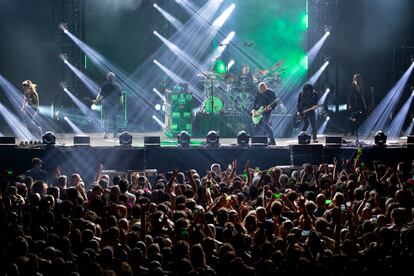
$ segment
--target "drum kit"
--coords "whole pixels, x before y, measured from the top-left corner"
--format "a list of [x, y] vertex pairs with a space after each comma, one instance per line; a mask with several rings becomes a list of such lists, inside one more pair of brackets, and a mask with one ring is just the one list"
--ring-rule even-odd
[[[203, 87], [204, 99], [202, 106], [201, 112], [205, 114], [247, 115], [250, 115], [253, 105], [255, 97], [258, 92], [258, 83], [264, 82], [274, 91], [278, 94], [282, 85], [282, 76], [286, 67], [280, 67], [285, 60], [281, 60], [273, 66], [272, 70], [259, 70], [250, 75], [243, 75], [237, 76], [230, 72], [224, 74], [220, 74], [210, 71], [201, 72], [197, 75], [200, 79]], [[276, 108], [276, 113], [283, 113], [288, 112], [281, 102]]]

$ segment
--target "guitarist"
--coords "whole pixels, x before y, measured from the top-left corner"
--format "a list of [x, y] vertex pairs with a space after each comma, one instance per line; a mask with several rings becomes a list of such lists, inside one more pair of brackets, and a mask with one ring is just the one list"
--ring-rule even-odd
[[37, 123], [36, 117], [38, 117], [39, 109], [39, 95], [37, 91], [37, 85], [33, 83], [29, 80], [25, 80], [22, 84], [23, 92], [23, 102], [21, 110], [23, 114], [24, 119], [27, 129], [38, 139], [42, 137], [42, 128]]
[[317, 94], [314, 90], [312, 84], [305, 84], [302, 91], [299, 95], [297, 105], [297, 116], [304, 121], [304, 125], [301, 131], [306, 131], [310, 122], [312, 130], [312, 138], [314, 143], [318, 143], [317, 138], [316, 117], [315, 110], [310, 110], [305, 113], [303, 111], [313, 107], [317, 107], [318, 97], [317, 99]]
[[275, 145], [275, 141], [273, 133], [271, 126], [271, 112], [277, 106], [276, 96], [275, 92], [269, 89], [266, 83], [262, 82], [258, 85], [259, 92], [256, 96], [253, 106], [254, 109], [252, 111], [253, 116], [257, 116], [260, 114], [256, 111], [262, 107], [265, 107], [262, 120], [255, 126], [255, 130], [256, 134], [260, 134], [261, 135], [265, 134], [269, 139], [269, 145]]

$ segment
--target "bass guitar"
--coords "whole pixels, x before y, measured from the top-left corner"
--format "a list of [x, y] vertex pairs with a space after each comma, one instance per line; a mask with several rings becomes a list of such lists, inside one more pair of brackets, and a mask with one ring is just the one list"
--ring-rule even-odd
[[264, 113], [266, 109], [271, 108], [272, 105], [279, 102], [279, 100], [277, 97], [275, 100], [270, 103], [270, 104], [265, 106], [261, 106], [258, 110], [253, 111], [252, 116], [252, 120], [254, 125], [258, 125], [260, 123], [264, 116], [263, 113]]
[[297, 113], [296, 118], [296, 124], [299, 124], [305, 114], [313, 110], [315, 110], [321, 106], [319, 105], [315, 105], [311, 107], [306, 109], [301, 112], [300, 112], [299, 116]]

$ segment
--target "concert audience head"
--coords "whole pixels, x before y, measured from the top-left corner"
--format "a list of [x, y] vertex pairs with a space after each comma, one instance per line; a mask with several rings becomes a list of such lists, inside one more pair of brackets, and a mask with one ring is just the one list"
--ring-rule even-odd
[[[185, 275], [223, 275], [227, 274], [256, 275], [332, 271], [334, 265], [338, 271], [375, 273], [381, 271], [401, 273], [410, 269], [410, 260], [414, 254], [414, 187], [408, 184], [414, 173], [405, 163], [401, 163], [392, 170], [384, 165], [348, 166], [344, 162], [340, 167], [333, 168], [324, 164], [317, 166], [305, 164], [300, 168], [273, 167], [267, 171], [245, 170], [244, 175], [230, 174], [231, 165], [222, 171], [226, 164], [213, 164], [207, 176], [194, 170], [186, 172], [171, 172], [166, 178], [162, 173], [151, 182], [143, 173], [131, 179], [131, 183], [119, 176], [113, 178], [115, 184], [108, 188], [109, 177], [101, 178], [93, 183], [84, 183], [78, 172], [71, 175], [71, 185], [67, 187], [67, 176], [59, 175], [52, 186], [40, 181], [23, 183], [24, 177], [9, 180], [0, 191], [1, 224], [0, 239], [4, 247], [0, 252], [9, 265], [0, 267], [1, 274], [24, 275], [28, 274], [107, 275]], [[86, 184], [92, 184], [87, 192], [83, 191]], [[136, 184], [141, 177], [141, 185]]]

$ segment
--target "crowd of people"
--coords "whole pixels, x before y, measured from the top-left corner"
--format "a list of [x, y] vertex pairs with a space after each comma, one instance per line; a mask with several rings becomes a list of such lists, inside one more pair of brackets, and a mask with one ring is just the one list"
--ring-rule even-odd
[[362, 272], [387, 274], [409, 272], [414, 251], [413, 165], [401, 162], [395, 169], [378, 163], [364, 164], [358, 158], [316, 166], [305, 164], [300, 168], [283, 168], [276, 166], [267, 170], [253, 169], [249, 163], [240, 165], [236, 159], [228, 166], [213, 164], [207, 173], [192, 170], [181, 172], [175, 170], [149, 178], [143, 173], [133, 173], [129, 180], [116, 176], [111, 178], [103, 173], [103, 165], [99, 166], [95, 182], [85, 184], [79, 174], [64, 176], [57, 168], [53, 180], [47, 183], [47, 172], [43, 171], [41, 159], [35, 158], [31, 169], [24, 175], [14, 177], [6, 176], [1, 179], [0, 254], [3, 264], [0, 268], [2, 275], [225, 275], [270, 275], [294, 273], [325, 273], [319, 275], [339, 275]]

